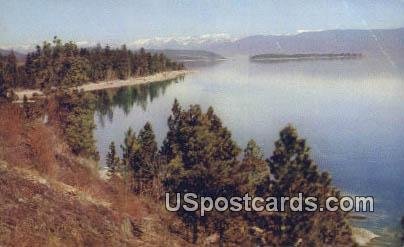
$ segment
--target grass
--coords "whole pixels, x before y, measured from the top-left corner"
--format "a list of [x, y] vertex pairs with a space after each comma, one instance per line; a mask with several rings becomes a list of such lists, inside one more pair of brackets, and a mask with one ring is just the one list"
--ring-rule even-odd
[[45, 124], [37, 120], [33, 121], [25, 119], [21, 108], [14, 104], [1, 104], [0, 109], [0, 246], [149, 246], [190, 246], [179, 234], [174, 233], [173, 226], [180, 226], [180, 221], [163, 209], [161, 202], [146, 196], [137, 196], [127, 190], [122, 180], [117, 179], [107, 180], [101, 178], [98, 171], [97, 165], [94, 161], [73, 155], [67, 146], [58, 135], [58, 131], [53, 126]]

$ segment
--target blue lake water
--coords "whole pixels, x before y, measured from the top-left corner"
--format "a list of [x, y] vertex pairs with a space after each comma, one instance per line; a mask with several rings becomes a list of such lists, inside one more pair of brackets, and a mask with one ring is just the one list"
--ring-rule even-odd
[[367, 219], [354, 223], [365, 227], [382, 236], [374, 241], [373, 245], [397, 245], [397, 231], [400, 218], [404, 213], [404, 63], [394, 62], [389, 59], [364, 58], [351, 60], [308, 61], [277, 63], [252, 63], [245, 57], [238, 57], [208, 66], [191, 66], [196, 72], [175, 81], [161, 82], [149, 85], [103, 91], [98, 92], [103, 98], [95, 115], [97, 146], [104, 164], [109, 142], [122, 143], [125, 131], [131, 126], [136, 132], [149, 120], [152, 124], [160, 145], [167, 131], [167, 121], [174, 99], [177, 98], [183, 107], [193, 104], [200, 104], [204, 110], [211, 105], [227, 127], [231, 130], [233, 137], [242, 149], [251, 137], [262, 147], [268, 157], [271, 153], [280, 130], [289, 123], [295, 126], [311, 147], [313, 156], [320, 168], [329, 171], [333, 178], [333, 183], [346, 193], [354, 195], [371, 195], [375, 197], [375, 213], [366, 214]]

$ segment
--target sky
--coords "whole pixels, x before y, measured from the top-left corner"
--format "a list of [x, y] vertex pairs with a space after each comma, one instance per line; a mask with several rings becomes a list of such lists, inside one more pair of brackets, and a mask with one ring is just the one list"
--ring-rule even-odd
[[0, 47], [19, 46], [39, 43], [45, 40], [50, 40], [56, 35], [65, 41], [70, 40], [85, 43], [128, 43], [139, 39], [159, 37], [174, 37], [197, 36], [211, 34], [224, 34], [234, 37], [242, 37], [257, 34], [293, 34], [303, 30], [352, 29], [364, 29], [395, 28], [404, 27], [404, 0], [282, 0], [278, 1], [262, 0], [215, 0], [103, 0], [0, 0]]

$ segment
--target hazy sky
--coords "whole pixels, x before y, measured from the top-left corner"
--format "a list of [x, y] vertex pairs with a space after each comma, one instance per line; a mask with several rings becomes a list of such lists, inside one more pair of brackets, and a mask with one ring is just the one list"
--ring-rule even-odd
[[105, 43], [109, 42], [122, 43], [144, 38], [179, 36], [197, 36], [205, 34], [226, 33], [232, 36], [237, 37], [255, 34], [286, 34], [295, 33], [300, 30], [392, 28], [404, 27], [404, 0], [297, 0], [293, 1], [285, 0], [275, 1], [263, 0], [259, 1], [201, 0], [189, 1], [181, 0], [111, 0], [107, 1], [93, 0], [0, 0], [0, 46], [14, 46], [34, 43], [45, 40], [51, 40], [55, 34], [64, 40], [85, 41]]

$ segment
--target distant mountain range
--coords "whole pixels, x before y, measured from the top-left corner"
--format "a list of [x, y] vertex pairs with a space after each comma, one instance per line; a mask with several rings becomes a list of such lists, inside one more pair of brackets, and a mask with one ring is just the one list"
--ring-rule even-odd
[[217, 43], [200, 48], [226, 55], [231, 54], [242, 54], [253, 55], [269, 53], [286, 53], [290, 54], [303, 53], [361, 53], [365, 55], [373, 54], [384, 55], [404, 55], [404, 28], [399, 29], [381, 30], [334, 30], [324, 31], [306, 32], [294, 35], [259, 35], [247, 37], [230, 42]]
[[133, 48], [143, 46], [147, 48], [164, 49], [193, 49], [210, 51], [227, 56], [231, 56], [236, 54], [253, 55], [271, 53], [296, 54], [299, 53], [361, 53], [365, 55], [373, 54], [378, 55], [384, 55], [388, 54], [397, 55], [397, 54], [404, 55], [404, 27], [397, 29], [359, 30], [339, 30], [317, 31], [309, 31], [300, 33], [293, 35], [258, 35], [250, 36], [238, 39], [233, 39], [228, 36], [224, 35], [194, 37], [146, 39], [137, 41], [132, 44]]
[[[316, 31], [308, 31], [292, 35], [255, 35], [237, 39], [225, 34], [204, 35], [200, 36], [141, 39], [127, 44], [128, 49], [136, 49], [143, 47], [149, 50], [161, 50], [168, 56], [178, 61], [199, 59], [203, 60], [224, 58], [221, 56], [248, 55], [271, 54], [275, 53], [288, 54], [321, 53], [360, 53], [364, 55], [378, 55], [398, 57], [404, 57], [404, 28], [396, 29], [360, 30], [338, 30]], [[10, 51], [0, 50], [2, 54]]]
[[138, 49], [142, 47], [146, 49], [163, 49], [184, 50], [182, 49], [191, 50], [200, 50], [205, 47], [213, 46], [219, 44], [236, 41], [238, 39], [232, 37], [227, 34], [206, 34], [199, 36], [193, 36], [171, 37], [160, 37], [145, 39], [139, 39], [127, 44], [128, 47]]

